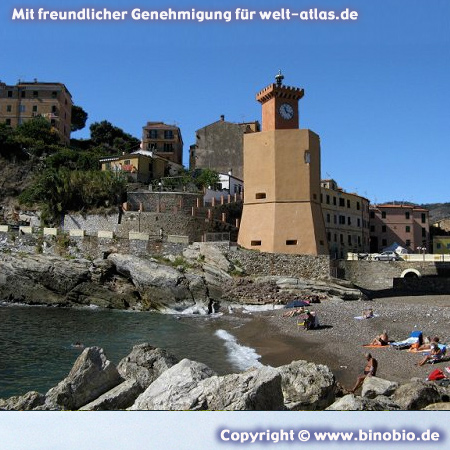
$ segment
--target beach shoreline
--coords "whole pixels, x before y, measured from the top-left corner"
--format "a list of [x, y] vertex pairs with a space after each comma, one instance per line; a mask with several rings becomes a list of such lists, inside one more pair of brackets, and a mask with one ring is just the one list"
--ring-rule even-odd
[[[402, 383], [415, 378], [425, 379], [433, 369], [450, 366], [450, 361], [419, 367], [415, 364], [423, 357], [420, 353], [411, 353], [404, 350], [397, 350], [391, 347], [370, 348], [362, 347], [386, 329], [390, 339], [397, 341], [406, 339], [414, 329], [422, 331], [424, 336], [439, 336], [442, 343], [450, 343], [450, 295], [435, 295], [380, 298], [373, 300], [346, 301], [336, 298], [323, 300], [320, 304], [313, 304], [308, 308], [319, 315], [321, 329], [307, 331], [297, 324], [297, 317], [285, 317], [286, 309], [275, 309], [262, 312], [240, 313], [241, 321], [223, 319], [221, 323], [233, 333], [241, 344], [254, 348], [260, 356], [261, 363], [276, 367], [301, 359], [328, 366], [342, 385], [349, 388], [354, 384], [356, 377], [360, 374], [365, 363], [364, 354], [369, 351], [379, 362], [378, 377]], [[372, 307], [377, 317], [371, 319], [357, 320], [364, 310]]]

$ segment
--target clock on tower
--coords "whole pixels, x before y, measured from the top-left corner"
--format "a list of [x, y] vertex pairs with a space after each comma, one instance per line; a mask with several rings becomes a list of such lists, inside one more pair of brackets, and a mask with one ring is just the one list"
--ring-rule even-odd
[[304, 96], [304, 90], [299, 88], [284, 86], [282, 83], [284, 76], [280, 72], [275, 76], [276, 82], [268, 86], [257, 94], [256, 98], [262, 105], [262, 131], [266, 131], [280, 129], [299, 129], [299, 122], [298, 101]]

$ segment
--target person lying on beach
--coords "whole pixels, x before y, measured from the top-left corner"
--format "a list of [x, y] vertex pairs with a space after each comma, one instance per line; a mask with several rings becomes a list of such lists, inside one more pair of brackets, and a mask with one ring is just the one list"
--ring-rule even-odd
[[434, 359], [438, 359], [442, 355], [442, 351], [439, 347], [437, 343], [433, 343], [431, 348], [431, 352], [428, 354], [424, 356], [424, 358], [416, 365], [422, 366], [428, 362], [429, 361]]
[[302, 306], [301, 308], [293, 309], [290, 311], [285, 312], [283, 315], [283, 317], [291, 317], [303, 314], [304, 313], [304, 309]]
[[363, 311], [362, 317], [365, 319], [373, 318], [374, 316], [374, 312], [372, 308]]
[[388, 335], [386, 330], [384, 330], [382, 334], [373, 339], [370, 345], [375, 346], [384, 346], [388, 345], [389, 341]]
[[353, 393], [361, 386], [364, 381], [366, 377], [371, 376], [376, 376], [376, 375], [378, 364], [377, 360], [375, 358], [374, 359], [370, 353], [366, 353], [365, 356], [367, 362], [361, 375], [359, 375], [354, 386], [354, 387], [348, 392]]
[[432, 338], [428, 337], [425, 338], [425, 343], [422, 345], [418, 347], [419, 352], [420, 351], [425, 350], [431, 350], [433, 344], [438, 344], [440, 339], [438, 339], [440, 338], [436, 336]]

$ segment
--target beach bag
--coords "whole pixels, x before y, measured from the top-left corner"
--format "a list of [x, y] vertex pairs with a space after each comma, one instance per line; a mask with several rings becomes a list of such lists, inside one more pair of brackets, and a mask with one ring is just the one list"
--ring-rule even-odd
[[441, 369], [434, 369], [428, 376], [428, 381], [435, 381], [444, 379], [446, 377], [444, 373]]

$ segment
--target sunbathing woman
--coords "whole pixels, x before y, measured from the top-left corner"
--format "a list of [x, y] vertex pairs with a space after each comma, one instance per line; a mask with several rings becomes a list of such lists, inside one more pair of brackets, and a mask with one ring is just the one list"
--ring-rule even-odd
[[417, 364], [420, 366], [422, 366], [429, 361], [434, 359], [438, 359], [442, 355], [442, 351], [436, 343], [430, 345], [432, 345], [431, 351], [429, 354], [425, 355], [423, 359]]
[[389, 341], [388, 335], [386, 330], [384, 330], [382, 334], [373, 339], [370, 345], [375, 346], [384, 346], [388, 345]]
[[418, 350], [422, 351], [423, 350], [431, 350], [433, 345], [434, 344], [438, 344], [439, 342], [439, 337], [436, 336], [431, 339], [429, 337], [425, 339], [429, 340], [427, 341], [429, 342], [424, 344], [420, 346], [419, 346]]

